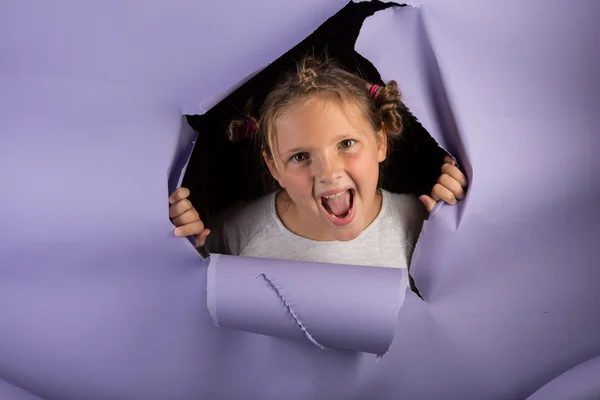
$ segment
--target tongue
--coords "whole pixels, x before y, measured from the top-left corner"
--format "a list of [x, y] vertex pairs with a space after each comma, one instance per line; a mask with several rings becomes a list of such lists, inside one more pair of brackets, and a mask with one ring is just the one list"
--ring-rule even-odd
[[326, 199], [327, 198], [323, 198], [323, 202], [327, 207], [331, 213], [337, 216], [342, 216], [349, 212], [351, 206], [350, 197], [350, 192], [348, 189], [344, 194], [338, 197]]

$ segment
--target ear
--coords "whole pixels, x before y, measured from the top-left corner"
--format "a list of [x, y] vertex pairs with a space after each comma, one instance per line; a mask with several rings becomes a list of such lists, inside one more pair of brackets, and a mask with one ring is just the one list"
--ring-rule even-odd
[[262, 155], [264, 160], [269, 170], [269, 171], [273, 177], [279, 184], [282, 188], [284, 187], [282, 184], [281, 178], [278, 172], [273, 159], [267, 155], [268, 154], [264, 151], [263, 150]]
[[384, 128], [383, 128], [378, 132], [376, 133], [377, 141], [378, 162], [382, 162], [387, 158], [388, 142], [387, 138], [387, 134]]

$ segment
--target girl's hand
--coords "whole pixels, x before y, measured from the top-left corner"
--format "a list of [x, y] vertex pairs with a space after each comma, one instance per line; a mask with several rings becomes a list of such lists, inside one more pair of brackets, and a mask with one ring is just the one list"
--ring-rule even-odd
[[205, 229], [204, 225], [198, 213], [188, 199], [190, 192], [188, 188], [180, 187], [169, 196], [169, 217], [176, 228], [174, 234], [179, 237], [194, 236], [198, 248], [204, 245], [207, 237], [210, 233], [210, 229]]
[[425, 205], [429, 213], [437, 203], [439, 201], [444, 201], [448, 204], [455, 205], [458, 200], [462, 200], [465, 195], [464, 189], [467, 185], [467, 180], [463, 173], [458, 168], [454, 159], [449, 155], [444, 158], [445, 162], [441, 169], [442, 173], [432, 189], [431, 196], [425, 195], [421, 195], [419, 198]]

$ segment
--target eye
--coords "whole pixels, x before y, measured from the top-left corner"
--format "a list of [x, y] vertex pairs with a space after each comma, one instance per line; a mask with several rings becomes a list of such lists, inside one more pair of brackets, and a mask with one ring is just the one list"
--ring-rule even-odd
[[308, 153], [297, 153], [290, 158], [290, 161], [297, 163], [300, 163], [306, 161], [309, 157]]
[[352, 147], [356, 142], [355, 140], [351, 139], [347, 139], [340, 142], [340, 147], [344, 149]]

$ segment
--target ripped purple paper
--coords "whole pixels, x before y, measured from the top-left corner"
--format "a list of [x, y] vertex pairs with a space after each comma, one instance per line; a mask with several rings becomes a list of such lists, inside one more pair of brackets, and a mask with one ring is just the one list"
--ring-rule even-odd
[[408, 275], [406, 269], [356, 266], [295, 261], [291, 262], [250, 257], [235, 257], [211, 253], [207, 276], [207, 306], [216, 326], [298, 341], [308, 341], [320, 349], [334, 348], [375, 354], [381, 356], [386, 353], [393, 340], [399, 310], [403, 303], [408, 286]]
[[[355, 322], [346, 327], [327, 325], [349, 312], [332, 299], [351, 304], [349, 286], [355, 278], [370, 279], [374, 288], [361, 287], [369, 310], [380, 299], [392, 299], [397, 279], [371, 297], [370, 290], [385, 287], [362, 266], [335, 285], [329, 267], [316, 273], [329, 283], [323, 297], [305, 297], [310, 277], [284, 261], [267, 271], [243, 259], [222, 259], [208, 277], [210, 259], [202, 259], [188, 241], [174, 236], [165, 201], [187, 159], [193, 136], [183, 124], [182, 113], [225, 90], [288, 50], [344, 5], [341, 1], [307, 0], [284, 3], [267, 0], [220, 2], [177, 1], [173, 2], [39, 2], [15, 0], [0, 4], [0, 340], [0, 398], [9, 400], [216, 399], [499, 399], [570, 399], [599, 398], [597, 358], [600, 354], [600, 271], [597, 252], [600, 239], [600, 159], [595, 153], [600, 147], [598, 25], [600, 2], [429, 0], [414, 8], [395, 8], [379, 12], [366, 20], [355, 48], [378, 68], [384, 79], [397, 79], [408, 106], [431, 133], [464, 164], [470, 183], [467, 198], [455, 207], [438, 205], [425, 225], [410, 266], [423, 300], [408, 290], [398, 312], [388, 353], [382, 359], [368, 352], [386, 347], [394, 302], [371, 314], [357, 306]], [[264, 325], [236, 312], [234, 286], [256, 306], [250, 310]], [[280, 293], [307, 331], [325, 350], [310, 342], [279, 297]], [[278, 295], [258, 274], [263, 273], [281, 290]], [[254, 21], [240, 35], [240, 21]], [[216, 327], [209, 309], [219, 318]]]

